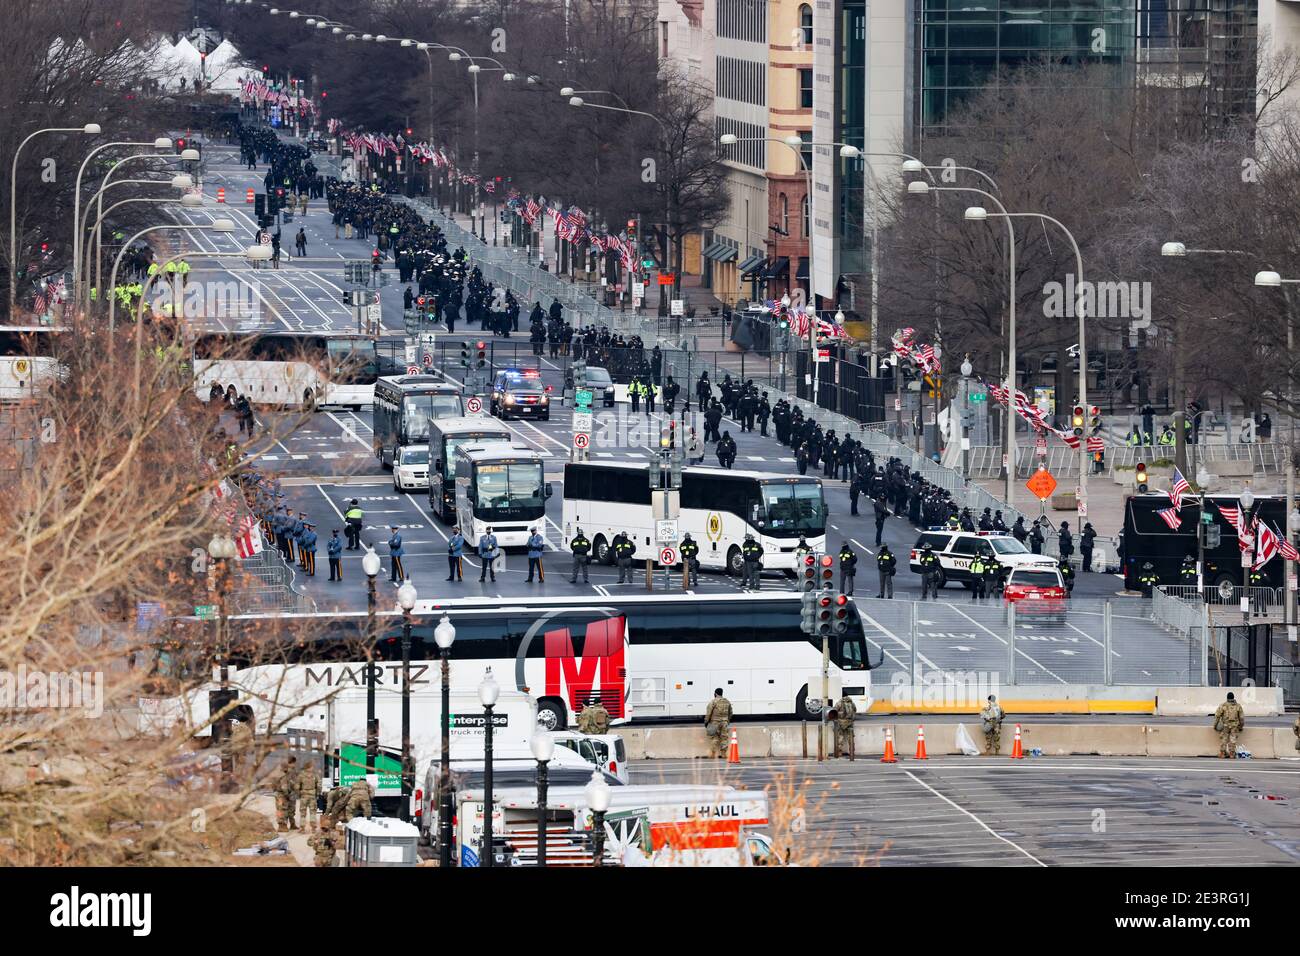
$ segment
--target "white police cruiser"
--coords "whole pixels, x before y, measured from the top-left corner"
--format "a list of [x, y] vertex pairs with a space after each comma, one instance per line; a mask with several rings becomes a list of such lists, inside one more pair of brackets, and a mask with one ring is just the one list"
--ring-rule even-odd
[[949, 581], [959, 582], [969, 588], [971, 583], [970, 565], [975, 555], [992, 549], [1001, 565], [1010, 568], [1037, 566], [1055, 567], [1052, 557], [1032, 553], [1029, 548], [1007, 532], [980, 531], [970, 532], [936, 526], [923, 531], [910, 552], [909, 567], [913, 573], [922, 574], [920, 556], [927, 542], [938, 557], [940, 566], [938, 586], [942, 587]]

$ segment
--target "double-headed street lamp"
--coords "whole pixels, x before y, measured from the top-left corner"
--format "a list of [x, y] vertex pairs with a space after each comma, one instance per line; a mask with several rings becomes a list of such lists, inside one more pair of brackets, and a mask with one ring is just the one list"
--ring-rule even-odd
[[412, 582], [408, 579], [398, 588], [397, 599], [403, 613], [403, 624], [401, 640], [402, 666], [401, 731], [401, 800], [400, 817], [403, 822], [410, 822], [410, 800], [413, 789], [413, 778], [410, 729], [410, 661], [412, 613], [417, 601], [417, 592]]
[[452, 821], [452, 796], [450, 776], [450, 712], [449, 655], [456, 636], [456, 630], [445, 613], [434, 631], [435, 642], [439, 649], [441, 668], [441, 743], [439, 792], [439, 864], [444, 867], [451, 867]]
[[376, 665], [374, 659], [377, 646], [376, 612], [377, 608], [376, 579], [382, 568], [381, 560], [373, 548], [367, 546], [361, 563], [363, 571], [367, 577], [368, 637], [366, 676], [366, 752], [367, 756], [366, 771], [369, 776], [376, 772], [378, 749], [378, 721], [376, 715]]
[[493, 834], [493, 711], [501, 689], [488, 667], [478, 689], [479, 698], [484, 710], [485, 720], [484, 757], [485, 761], [484, 778], [484, 829], [480, 848], [482, 865], [486, 867], [494, 866]]
[[88, 135], [98, 135], [103, 131], [98, 123], [88, 123], [81, 127], [51, 128], [36, 130], [23, 139], [15, 151], [11, 165], [11, 184], [10, 197], [11, 201], [9, 303], [10, 321], [14, 321], [14, 312], [16, 307], [17, 267], [19, 255], [16, 219], [17, 175], [19, 157], [22, 150], [30, 140], [39, 135], [56, 132], [81, 133]]
[[537, 764], [537, 865], [543, 868], [546, 864], [547, 838], [548, 827], [547, 823], [548, 811], [547, 806], [548, 764], [554, 754], [555, 744], [554, 739], [546, 729], [539, 725], [530, 738], [530, 751]]

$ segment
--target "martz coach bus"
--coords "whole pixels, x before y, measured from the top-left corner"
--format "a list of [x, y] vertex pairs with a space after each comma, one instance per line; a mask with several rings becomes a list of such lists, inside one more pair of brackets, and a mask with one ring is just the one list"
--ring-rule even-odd
[[[678, 525], [680, 534], [690, 533], [699, 546], [698, 560], [703, 569], [724, 569], [738, 575], [744, 570], [740, 551], [746, 535], [751, 533], [764, 549], [763, 568], [795, 571], [795, 551], [801, 534], [814, 551], [824, 551], [827, 510], [820, 479], [749, 471], [688, 467], [683, 468]], [[563, 522], [566, 542], [581, 528], [593, 547], [594, 559], [607, 563], [612, 561], [611, 541], [620, 531], [627, 531], [643, 554], [653, 554], [652, 545], [656, 538], [647, 463], [592, 463], [565, 464]]]
[[[800, 594], [769, 592], [746, 595], [583, 597], [524, 600], [470, 598], [416, 604], [412, 634], [412, 689], [437, 686], [440, 671], [434, 629], [445, 614], [457, 631], [450, 655], [451, 686], [464, 689], [476, 688], [488, 666], [502, 685], [536, 697], [539, 722], [553, 730], [576, 724], [578, 710], [598, 698], [614, 720], [701, 719], [715, 688], [722, 688], [738, 715], [790, 715], [817, 720], [821, 712], [822, 639], [800, 631]], [[237, 716], [253, 720], [259, 734], [323, 729], [327, 724], [329, 700], [337, 690], [365, 686], [366, 665], [357, 652], [368, 625], [366, 612], [233, 616], [225, 620], [234, 649], [228, 682], [239, 701]], [[860, 616], [850, 600], [846, 632], [828, 638], [830, 677], [863, 713], [871, 706], [871, 663]], [[185, 697], [142, 702], [142, 722], [147, 729], [164, 730], [182, 723], [206, 737], [213, 706], [223, 706], [219, 682], [202, 684]], [[401, 695], [401, 615], [396, 610], [378, 614], [377, 681], [379, 695]], [[242, 647], [266, 647], [271, 634], [283, 636], [282, 663], [238, 667]], [[170, 646], [201, 647], [195, 636], [211, 624], [186, 617], [171, 622]], [[400, 746], [397, 727], [381, 727], [380, 743], [385, 747]], [[196, 661], [196, 670], [206, 672], [212, 662]]]
[[[1165, 492], [1130, 496], [1126, 503], [1122, 547], [1125, 587], [1131, 590], [1142, 590], [1138, 579], [1145, 564], [1150, 561], [1161, 585], [1180, 585], [1180, 569], [1185, 556], [1198, 557], [1197, 529], [1202, 519], [1200, 496], [1185, 494], [1178, 514], [1179, 526], [1176, 531], [1158, 513], [1173, 506]], [[1219, 547], [1205, 550], [1205, 587], [1216, 588], [1225, 583], [1236, 586], [1242, 585], [1241, 553], [1236, 531], [1220, 512], [1220, 507], [1241, 508], [1237, 495], [1213, 494], [1205, 496], [1206, 511], [1220, 531]], [[1285, 497], [1256, 494], [1251, 513], [1281, 535], [1285, 535]], [[1265, 586], [1281, 587], [1285, 562], [1275, 558], [1261, 567]]]
[[60, 364], [56, 356], [56, 348], [62, 335], [69, 330], [61, 327], [29, 325], [25, 326], [0, 326], [0, 403], [14, 403], [29, 400], [42, 388], [49, 386], [60, 376]]
[[545, 506], [552, 493], [551, 484], [545, 481], [544, 466], [550, 456], [529, 448], [514, 447], [506, 442], [492, 441], [462, 444], [455, 451], [455, 496], [458, 514], [458, 526], [468, 542], [475, 542], [490, 528], [502, 548], [525, 546], [534, 527], [545, 540]]
[[382, 371], [375, 336], [351, 333], [303, 333], [285, 332], [200, 332], [193, 342], [195, 389], [199, 399], [208, 400], [215, 384], [229, 401], [241, 394], [254, 403], [288, 407], [349, 406], [357, 409], [372, 402], [376, 383]]
[[458, 519], [455, 487], [455, 451], [462, 444], [500, 441], [510, 443], [512, 435], [508, 428], [485, 416], [439, 418], [430, 425], [429, 442], [430, 471], [429, 476], [429, 502], [431, 511], [450, 526]]
[[429, 443], [431, 422], [438, 419], [464, 416], [464, 408], [459, 388], [433, 375], [407, 375], [379, 378], [374, 390], [373, 417], [373, 431], [376, 456], [383, 467], [391, 468], [400, 448], [412, 444]]

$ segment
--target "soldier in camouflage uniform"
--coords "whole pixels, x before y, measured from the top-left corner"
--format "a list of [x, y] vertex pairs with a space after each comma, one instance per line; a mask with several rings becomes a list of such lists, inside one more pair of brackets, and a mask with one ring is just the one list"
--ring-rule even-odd
[[1214, 717], [1214, 728], [1220, 735], [1220, 758], [1233, 758], [1237, 756], [1237, 736], [1244, 728], [1244, 712], [1239, 703], [1235, 702], [1235, 693], [1229, 692], [1224, 703], [1217, 708]]
[[714, 750], [713, 757], [725, 757], [728, 751], [730, 726], [733, 712], [732, 706], [723, 693], [722, 688], [716, 688], [712, 699], [707, 706], [705, 716], [705, 730]]
[[297, 829], [295, 806], [298, 795], [299, 770], [295, 756], [289, 755], [281, 766], [273, 790], [275, 797], [277, 813], [277, 829]]
[[254, 735], [250, 725], [244, 721], [233, 720], [231, 724], [231, 730], [225, 744], [231, 763], [233, 773], [237, 776], [254, 768], [256, 764], [255, 757], [255, 744]]
[[603, 735], [609, 733], [609, 714], [598, 699], [593, 698], [581, 712], [579, 716], [577, 726], [580, 733], [586, 734]]
[[335, 787], [328, 792], [324, 817], [335, 822], [343, 815], [351, 790], [338, 787]]
[[982, 727], [986, 742], [986, 754], [995, 755], [1000, 752], [1000, 732], [1004, 714], [994, 695], [989, 695], [987, 704], [980, 713]]
[[349, 791], [343, 814], [344, 821], [349, 820], [357, 816], [368, 818], [372, 815], [373, 809], [372, 805], [373, 795], [371, 787], [363, 777], [354, 780]]
[[300, 817], [304, 829], [315, 829], [317, 818], [317, 803], [321, 790], [321, 780], [319, 770], [314, 759], [309, 758], [304, 764], [300, 772], [298, 780], [298, 793]]
[[333, 867], [338, 841], [338, 837], [335, 828], [335, 818], [328, 814], [323, 815], [321, 829], [308, 838], [308, 842], [315, 854], [314, 863], [317, 867]]
[[849, 696], [843, 695], [835, 706], [835, 756], [848, 755], [851, 751], [854, 723], [856, 712], [856, 707]]

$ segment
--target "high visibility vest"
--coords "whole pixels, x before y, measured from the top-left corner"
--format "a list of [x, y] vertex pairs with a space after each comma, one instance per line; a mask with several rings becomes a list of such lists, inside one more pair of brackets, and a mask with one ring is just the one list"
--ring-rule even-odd
[[147, 271], [148, 276], [152, 278], [158, 274], [159, 268], [158, 264], [155, 262], [151, 263]]
[[187, 275], [191, 268], [187, 260], [181, 260], [178, 266], [178, 271], [183, 275]]
[[92, 302], [97, 300], [97, 287], [92, 286], [89, 291], [89, 297]]
[[167, 262], [165, 267], [166, 271], [169, 275], [174, 275], [177, 270], [177, 262], [173, 260]]

